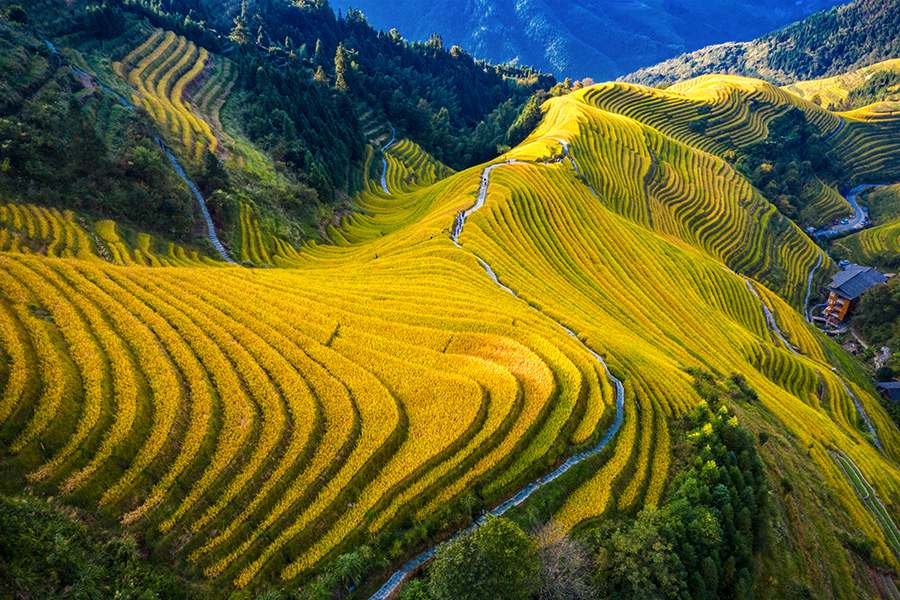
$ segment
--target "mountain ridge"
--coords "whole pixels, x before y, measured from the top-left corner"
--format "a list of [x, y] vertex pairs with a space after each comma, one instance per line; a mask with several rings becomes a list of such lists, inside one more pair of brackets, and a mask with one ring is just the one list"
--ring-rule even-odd
[[800, 80], [816, 79], [840, 75], [869, 65], [900, 56], [900, 46], [893, 34], [900, 23], [900, 4], [894, 0], [858, 0], [853, 3], [818, 13], [801, 22], [791, 25], [751, 42], [732, 42], [711, 46], [620, 77], [622, 81], [652, 85], [668, 84], [711, 73], [735, 74], [763, 79], [779, 85], [788, 85]]
[[674, 3], [654, 0], [613, 2], [538, 0], [514, 3], [507, 0], [475, 0], [463, 4], [446, 1], [430, 2], [424, 7], [415, 2], [399, 0], [383, 1], [362, 0], [355, 4], [378, 29], [389, 30], [396, 27], [407, 38], [425, 40], [433, 34], [441, 36], [448, 45], [458, 45], [478, 56], [492, 61], [531, 65], [560, 78], [604, 80], [613, 79], [645, 65], [652, 64], [690, 48], [700, 48], [715, 40], [750, 39], [837, 3], [830, 1], [785, 3], [776, 1], [761, 4], [736, 1], [710, 3], [687, 1]]

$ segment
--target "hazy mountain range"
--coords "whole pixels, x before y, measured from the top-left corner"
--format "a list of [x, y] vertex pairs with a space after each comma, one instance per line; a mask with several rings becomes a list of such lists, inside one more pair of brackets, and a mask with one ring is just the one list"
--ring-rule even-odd
[[425, 3], [412, 0], [359, 0], [353, 5], [361, 10], [373, 26], [386, 31], [395, 28], [408, 40], [426, 40], [434, 32], [442, 36], [445, 45], [458, 45], [480, 58], [534, 66], [559, 77], [612, 79], [687, 52], [721, 42], [750, 40], [840, 3], [834, 0], [611, 0], [467, 0], [463, 2], [442, 0]]
[[856, 70], [900, 55], [900, 39], [896, 36], [900, 27], [900, 2], [896, 0], [859, 0], [853, 3], [822, 12], [754, 41], [725, 43], [711, 46], [670, 59], [661, 64], [647, 67], [622, 78], [627, 81], [649, 85], [687, 80], [700, 75], [715, 73], [727, 73], [760, 78], [783, 85], [802, 79], [829, 77]]

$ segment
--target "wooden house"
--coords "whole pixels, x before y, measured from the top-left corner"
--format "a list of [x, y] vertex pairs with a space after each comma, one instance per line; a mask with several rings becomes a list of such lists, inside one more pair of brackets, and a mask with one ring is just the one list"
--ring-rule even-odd
[[829, 285], [829, 296], [826, 307], [823, 312], [827, 322], [833, 326], [838, 327], [848, 321], [853, 309], [864, 292], [873, 286], [888, 281], [886, 276], [873, 268], [856, 265], [850, 265], [844, 270], [836, 274]]

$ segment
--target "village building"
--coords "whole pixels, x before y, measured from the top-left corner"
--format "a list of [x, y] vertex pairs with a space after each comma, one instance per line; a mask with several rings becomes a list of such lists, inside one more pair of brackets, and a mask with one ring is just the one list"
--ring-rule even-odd
[[895, 402], [900, 401], [900, 382], [886, 382], [882, 383], [880, 382], [875, 384], [876, 388], [884, 398]]
[[877, 284], [886, 282], [888, 278], [883, 274], [873, 268], [856, 265], [848, 265], [846, 269], [836, 274], [829, 285], [829, 296], [826, 307], [823, 312], [828, 324], [837, 327], [847, 322], [854, 308], [865, 291]]

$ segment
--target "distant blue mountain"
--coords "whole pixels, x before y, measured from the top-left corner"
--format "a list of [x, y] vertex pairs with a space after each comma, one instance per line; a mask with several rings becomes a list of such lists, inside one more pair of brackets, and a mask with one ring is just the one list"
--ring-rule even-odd
[[842, 3], [837, 0], [426, 0], [355, 0], [351, 5], [359, 8], [376, 29], [397, 29], [402, 36], [411, 40], [427, 40], [433, 32], [442, 37], [445, 46], [458, 45], [479, 58], [534, 66], [562, 78], [608, 80], [709, 45], [730, 41], [747, 41], [802, 19], [810, 14]]

